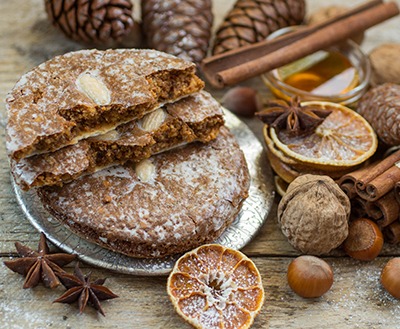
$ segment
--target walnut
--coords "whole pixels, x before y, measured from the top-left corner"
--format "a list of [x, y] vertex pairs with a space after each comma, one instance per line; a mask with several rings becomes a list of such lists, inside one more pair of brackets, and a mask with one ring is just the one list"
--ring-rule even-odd
[[371, 51], [369, 55], [372, 70], [371, 75], [371, 83], [377, 85], [387, 83], [391, 83], [400, 84], [400, 44], [390, 43], [385, 43], [387, 44], [382, 44]]
[[[330, 6], [324, 7], [310, 15], [307, 21], [307, 25], [311, 25], [309, 26], [315, 25], [333, 17], [341, 14], [350, 9], [348, 8], [343, 6], [339, 6], [334, 5]], [[353, 41], [360, 45], [362, 42], [364, 38], [364, 33], [362, 32], [350, 38], [353, 40]]]
[[288, 239], [291, 245], [302, 252], [308, 254], [318, 255], [325, 254], [341, 245], [348, 235], [348, 222], [350, 214], [350, 202], [347, 196], [331, 178], [327, 176], [323, 176], [307, 174], [300, 176], [293, 181], [289, 186], [286, 193], [281, 200], [278, 207], [278, 219], [282, 232]]

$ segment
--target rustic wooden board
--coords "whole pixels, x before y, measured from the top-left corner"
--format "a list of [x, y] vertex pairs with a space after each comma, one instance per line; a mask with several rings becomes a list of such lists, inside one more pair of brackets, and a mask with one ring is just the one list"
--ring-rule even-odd
[[[23, 278], [7, 269], [2, 262], [16, 256], [14, 242], [19, 241], [36, 249], [39, 237], [38, 233], [24, 217], [17, 203], [11, 187], [8, 163], [5, 151], [5, 135], [4, 130], [6, 119], [4, 99], [21, 74], [38, 64], [56, 55], [83, 47], [66, 39], [49, 25], [44, 10], [44, 0], [0, 0], [0, 187], [0, 328], [42, 328], [46, 327], [61, 328], [191, 328], [174, 311], [166, 293], [166, 277], [138, 277], [119, 274], [81, 264], [85, 274], [92, 269], [94, 278], [109, 277], [105, 285], [113, 290], [121, 298], [101, 303], [107, 316], [103, 317], [89, 306], [81, 316], [74, 306], [51, 303], [64, 292], [63, 286], [51, 291], [41, 286], [28, 290], [22, 290]], [[378, 328], [399, 328], [400, 302], [385, 292], [379, 282], [380, 270], [392, 256], [400, 256], [400, 246], [385, 245], [380, 257], [373, 262], [367, 263], [352, 260], [339, 249], [331, 252], [325, 259], [333, 266], [335, 281], [332, 289], [322, 297], [313, 299], [303, 299], [291, 291], [286, 282], [286, 271], [290, 261], [300, 253], [291, 247], [277, 226], [276, 213], [279, 197], [276, 197], [272, 210], [260, 232], [243, 251], [253, 259], [260, 270], [266, 292], [266, 302], [252, 328]], [[362, 47], [367, 53], [381, 42], [400, 42], [399, 26], [400, 16], [370, 29], [367, 33]], [[308, 14], [328, 5], [356, 5], [365, 1], [325, 0], [307, 0]], [[214, 0], [215, 28], [219, 25], [227, 11], [233, 6], [235, 0]], [[264, 99], [271, 98], [271, 94], [258, 77], [242, 83], [259, 89]], [[262, 141], [261, 123], [255, 119], [243, 119], [252, 129], [257, 137]], [[219, 100], [225, 92], [206, 87]], [[135, 0], [136, 17], [140, 11], [137, 0]], [[72, 273], [73, 264], [66, 268]], [[400, 5], [400, 0], [395, 1]]]
[[[331, 290], [319, 298], [305, 299], [298, 296], [288, 287], [286, 280], [286, 270], [292, 258], [278, 257], [252, 257], [262, 275], [266, 298], [264, 306], [254, 323], [253, 328], [398, 328], [400, 306], [399, 301], [391, 297], [381, 286], [379, 282], [380, 268], [390, 259], [382, 256], [370, 263], [364, 263], [347, 258], [326, 258], [333, 269], [335, 280]], [[93, 270], [92, 279], [108, 277], [105, 285], [118, 294], [120, 298], [102, 302], [102, 307], [107, 317], [102, 316], [89, 306], [79, 316], [75, 305], [51, 303], [66, 290], [62, 287], [51, 290], [39, 286], [34, 289], [22, 290], [23, 277], [10, 272], [1, 262], [0, 267], [0, 327], [5, 328], [51, 327], [59, 328], [191, 328], [175, 312], [166, 292], [166, 277], [153, 278], [129, 276], [98, 269]], [[81, 266], [85, 274], [91, 269]]]

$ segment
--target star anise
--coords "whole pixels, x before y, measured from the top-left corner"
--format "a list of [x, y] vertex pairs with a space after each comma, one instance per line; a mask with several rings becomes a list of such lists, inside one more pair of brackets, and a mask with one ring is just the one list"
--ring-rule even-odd
[[107, 288], [103, 286], [106, 279], [99, 279], [93, 282], [90, 282], [91, 276], [91, 272], [89, 272], [88, 276], [85, 278], [79, 266], [79, 262], [77, 262], [73, 275], [66, 273], [59, 273], [58, 276], [61, 282], [68, 290], [60, 297], [53, 302], [66, 303], [71, 303], [78, 301], [79, 312], [82, 313], [88, 301], [97, 310], [104, 316], [105, 315], [100, 305], [100, 300], [105, 300], [120, 297], [113, 293]]
[[277, 100], [268, 102], [268, 109], [255, 113], [257, 117], [269, 126], [277, 130], [286, 130], [289, 134], [294, 135], [305, 133], [313, 132], [324, 120], [332, 111], [326, 110], [316, 106], [301, 106], [300, 101], [300, 97], [296, 95], [288, 103], [282, 100]]
[[78, 255], [72, 254], [73, 255], [61, 253], [49, 254], [49, 248], [46, 242], [46, 238], [43, 232], [41, 232], [38, 248], [38, 252], [33, 251], [32, 249], [17, 242], [15, 244], [17, 251], [21, 258], [10, 261], [5, 261], [4, 264], [13, 271], [26, 276], [26, 277], [23, 287], [25, 289], [35, 287], [41, 280], [46, 288], [54, 288], [58, 286], [60, 282], [56, 275], [58, 273], [65, 272], [61, 267], [66, 265], [76, 258]]

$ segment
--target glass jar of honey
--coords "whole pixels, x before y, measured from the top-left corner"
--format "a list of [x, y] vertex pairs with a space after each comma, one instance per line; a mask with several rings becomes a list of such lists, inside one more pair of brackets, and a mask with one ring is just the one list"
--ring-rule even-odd
[[[341, 43], [317, 52], [291, 63], [262, 75], [262, 79], [276, 97], [288, 101], [293, 95], [299, 95], [303, 101], [310, 100], [328, 101], [350, 106], [354, 105], [368, 89], [371, 72], [371, 68], [368, 58], [361, 50], [358, 45], [351, 40], [346, 40]], [[288, 33], [300, 28], [300, 26], [294, 26], [279, 30], [271, 34], [268, 39], [276, 38], [283, 34]]]

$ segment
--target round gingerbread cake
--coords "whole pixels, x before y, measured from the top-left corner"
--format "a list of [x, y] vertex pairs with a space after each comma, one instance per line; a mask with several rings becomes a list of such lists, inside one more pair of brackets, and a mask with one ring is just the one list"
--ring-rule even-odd
[[153, 156], [136, 164], [126, 164], [122, 166], [115, 166], [80, 178], [62, 186], [53, 186], [43, 187], [37, 190], [43, 204], [52, 215], [78, 235], [103, 247], [134, 257], [161, 257], [186, 251], [205, 243], [215, 241], [232, 222], [239, 212], [248, 193], [250, 178], [245, 158], [234, 137], [224, 125], [218, 136], [207, 144], [196, 142], [177, 149]]

